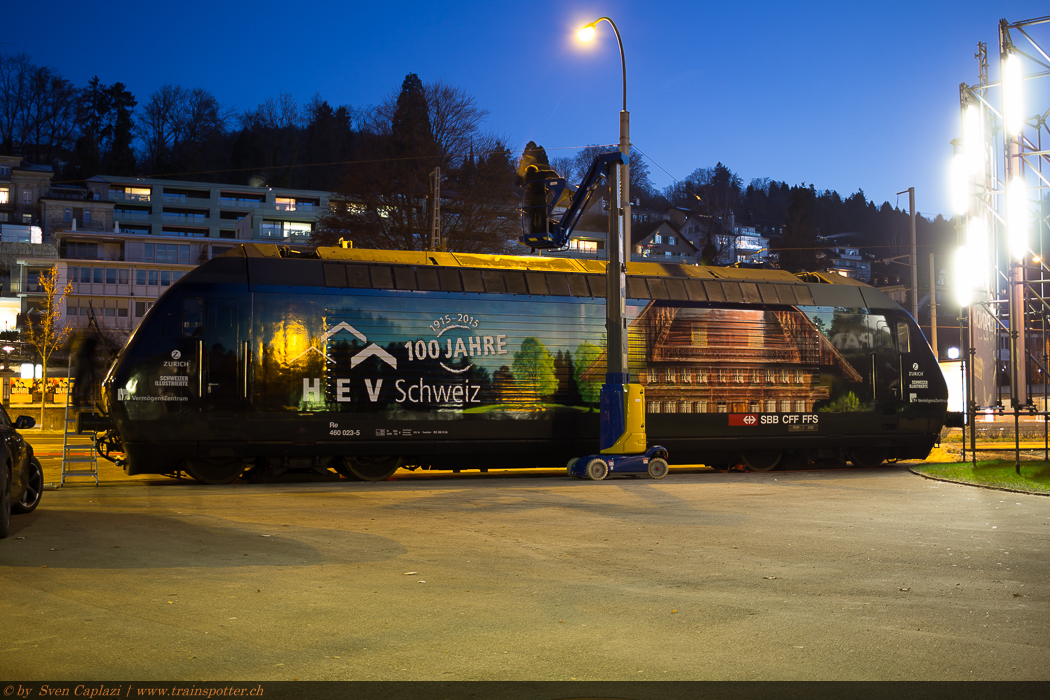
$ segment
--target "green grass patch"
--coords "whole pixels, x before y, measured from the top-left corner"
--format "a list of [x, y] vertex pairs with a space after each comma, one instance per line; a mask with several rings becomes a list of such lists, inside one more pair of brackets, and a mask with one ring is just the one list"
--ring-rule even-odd
[[979, 461], [974, 466], [971, 462], [944, 464], [924, 464], [913, 467], [914, 471], [934, 478], [963, 483], [1003, 488], [1031, 493], [1050, 494], [1050, 462], [1042, 461], [1021, 462], [1019, 476], [1015, 471], [1015, 463], [1011, 460], [996, 460], [992, 461]]

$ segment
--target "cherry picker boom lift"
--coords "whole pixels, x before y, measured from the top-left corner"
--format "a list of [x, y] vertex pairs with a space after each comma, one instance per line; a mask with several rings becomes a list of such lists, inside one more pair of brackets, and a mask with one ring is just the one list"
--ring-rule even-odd
[[[600, 453], [572, 459], [567, 466], [567, 472], [571, 477], [601, 480], [612, 474], [631, 474], [646, 473], [653, 478], [663, 478], [668, 472], [667, 450], [659, 445], [646, 448], [644, 386], [630, 383], [626, 364], [627, 338], [625, 307], [626, 262], [621, 259], [623, 248], [623, 210], [611, 203], [606, 292], [608, 359], [606, 378], [600, 393]], [[524, 181], [520, 243], [534, 249], [565, 249], [588, 203], [603, 179], [609, 183], [610, 198], [620, 188], [612, 186], [618, 182], [623, 155], [618, 151], [598, 155], [570, 200], [565, 179], [527, 154], [523, 158], [519, 171]], [[554, 211], [564, 205], [565, 211], [558, 217]]]

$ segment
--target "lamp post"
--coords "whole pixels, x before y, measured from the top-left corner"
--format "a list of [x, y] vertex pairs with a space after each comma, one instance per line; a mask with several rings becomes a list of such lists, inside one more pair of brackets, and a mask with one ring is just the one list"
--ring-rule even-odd
[[626, 293], [626, 263], [629, 259], [631, 220], [631, 211], [629, 187], [629, 157], [630, 153], [629, 116], [627, 109], [627, 82], [625, 58], [621, 36], [614, 22], [609, 18], [603, 16], [580, 29], [576, 36], [583, 42], [592, 41], [596, 34], [596, 26], [603, 21], [608, 22], [615, 34], [620, 52], [622, 73], [622, 107], [619, 120], [619, 148], [624, 161], [619, 170], [619, 207], [613, 207], [610, 201], [610, 232], [606, 305], [607, 311], [608, 357], [607, 374], [622, 374], [622, 381], [617, 379], [615, 383], [628, 384], [628, 342], [625, 301]]

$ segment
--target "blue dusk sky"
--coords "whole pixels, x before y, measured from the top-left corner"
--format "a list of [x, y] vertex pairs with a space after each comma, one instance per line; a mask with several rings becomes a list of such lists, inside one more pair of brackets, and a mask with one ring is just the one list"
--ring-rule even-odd
[[[579, 146], [616, 143], [621, 102], [621, 70], [615, 38], [607, 23], [600, 24], [595, 42], [585, 46], [575, 39], [576, 28], [604, 14], [616, 21], [625, 45], [632, 143], [647, 157], [653, 183], [660, 189], [700, 168], [723, 162], [745, 181], [762, 177], [836, 190], [845, 197], [861, 188], [869, 199], [907, 207], [907, 196], [895, 193], [914, 185], [918, 209], [926, 215], [951, 214], [946, 179], [952, 139], [960, 135], [959, 83], [977, 84], [976, 44], [987, 41], [994, 79], [998, 75], [997, 23], [1001, 17], [1013, 22], [1049, 15], [1046, 0], [910, 2], [653, 2], [548, 0], [468, 2], [227, 2], [132, 3], [114, 0], [101, 4], [62, 1], [5, 3], [0, 52], [27, 52], [37, 64], [51, 66], [80, 87], [96, 74], [106, 84], [123, 81], [141, 102], [165, 82], [208, 89], [225, 105], [242, 111], [284, 91], [303, 103], [317, 92], [331, 104], [365, 108], [383, 101], [413, 71], [425, 82], [441, 79], [464, 90], [490, 112], [485, 128], [502, 136], [518, 153], [530, 139], [543, 145], [551, 157], [574, 155]], [[1033, 38], [1050, 47], [1050, 23], [1033, 28]]]

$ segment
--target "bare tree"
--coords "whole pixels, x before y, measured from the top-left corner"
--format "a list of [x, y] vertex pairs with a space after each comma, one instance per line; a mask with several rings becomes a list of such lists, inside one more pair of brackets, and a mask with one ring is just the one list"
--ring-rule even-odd
[[53, 163], [63, 151], [71, 146], [77, 125], [77, 91], [69, 81], [50, 68], [35, 66], [25, 53], [12, 56], [0, 53], [0, 148], [7, 153], [13, 153], [18, 145], [27, 159], [40, 163]]
[[212, 140], [223, 135], [233, 112], [224, 106], [208, 91], [201, 88], [187, 89], [177, 85], [166, 84], [150, 95], [143, 107], [143, 117], [138, 121], [137, 130], [144, 145], [147, 168], [152, 171], [162, 170], [167, 167], [193, 168], [198, 164], [204, 151]]
[[476, 100], [460, 89], [441, 82], [424, 85], [415, 74], [408, 75], [397, 93], [392, 94], [382, 104], [362, 114], [357, 155], [361, 165], [351, 170], [327, 214], [321, 217], [314, 242], [331, 245], [338, 237], [349, 238], [362, 247], [414, 250], [427, 248], [434, 204], [431, 178], [435, 168], [441, 168], [441, 233], [446, 249], [476, 252], [504, 252], [516, 229], [516, 213], [510, 190], [514, 170], [504, 141], [480, 129], [487, 112], [476, 105]]
[[26, 327], [26, 339], [36, 350], [41, 358], [42, 371], [41, 375], [45, 385], [41, 395], [41, 426], [45, 426], [46, 389], [47, 369], [49, 360], [55, 350], [63, 346], [70, 333], [70, 328], [62, 321], [61, 310], [62, 304], [68, 294], [72, 293], [73, 286], [70, 280], [63, 289], [60, 284], [60, 276], [57, 266], [53, 266], [39, 273], [38, 283], [44, 293], [40, 306], [28, 314], [29, 318]]

